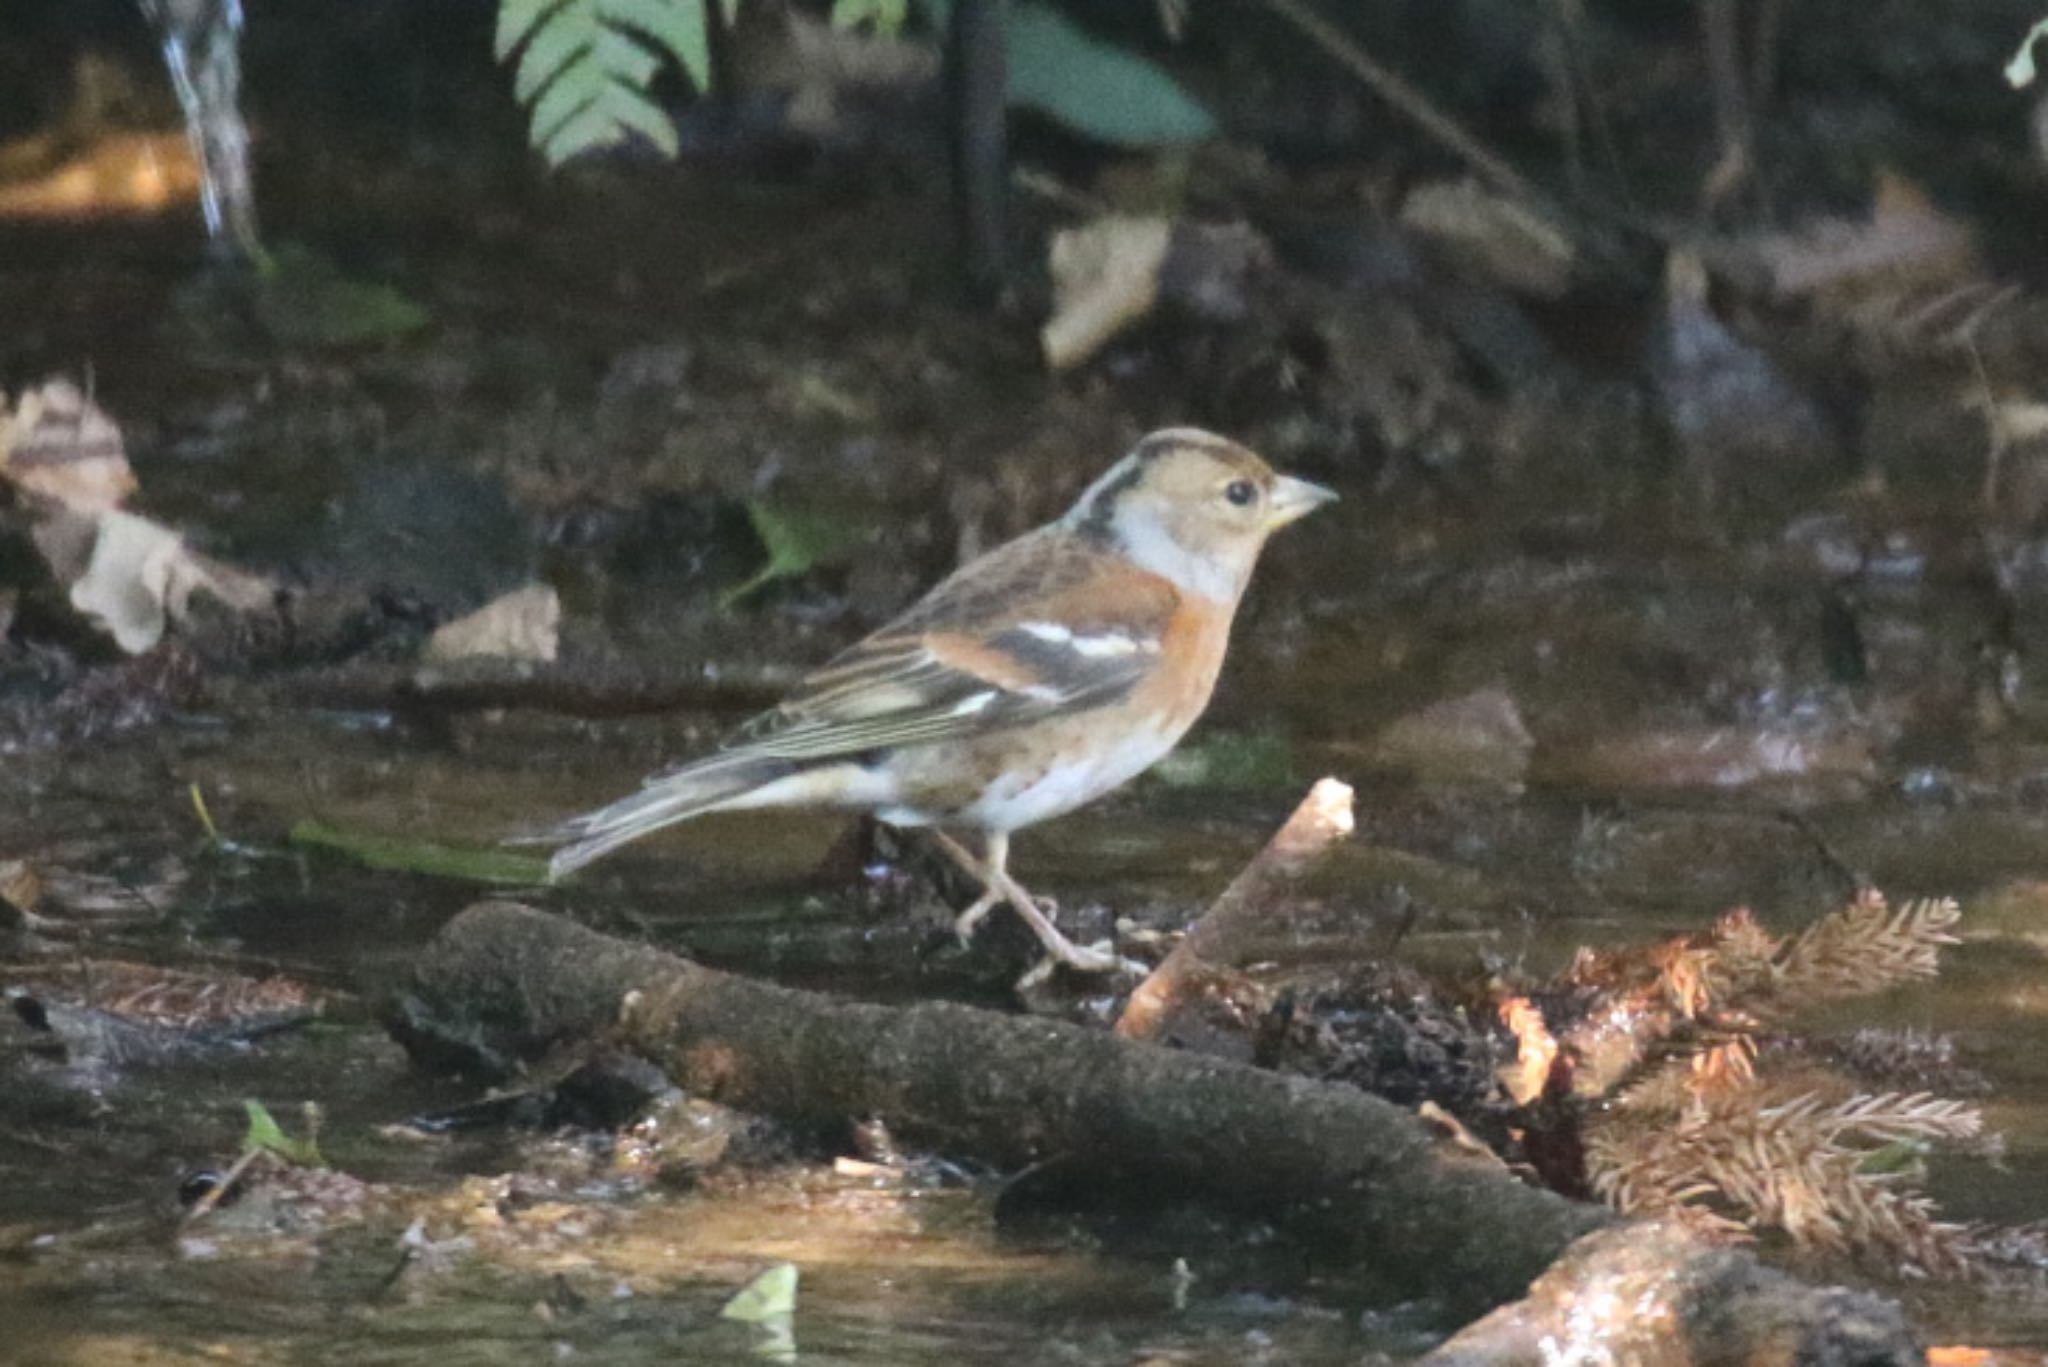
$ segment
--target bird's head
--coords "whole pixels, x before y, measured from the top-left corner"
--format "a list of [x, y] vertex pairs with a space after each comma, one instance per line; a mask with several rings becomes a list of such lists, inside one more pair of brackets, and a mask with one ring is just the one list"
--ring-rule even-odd
[[1242, 593], [1268, 535], [1338, 496], [1327, 488], [1275, 472], [1259, 455], [1231, 440], [1196, 428], [1170, 428], [1152, 433], [1085, 491], [1063, 521], [1068, 528], [1116, 547], [1141, 566], [1174, 582], [1177, 588], [1219, 601], [1233, 601]]

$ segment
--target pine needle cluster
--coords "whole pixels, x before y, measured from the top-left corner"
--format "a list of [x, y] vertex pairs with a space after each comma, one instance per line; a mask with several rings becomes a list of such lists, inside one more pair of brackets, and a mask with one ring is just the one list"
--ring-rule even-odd
[[1762, 1230], [1780, 1231], [1798, 1247], [1888, 1262], [1921, 1275], [1958, 1276], [1972, 1271], [1977, 1234], [1941, 1220], [1917, 1186], [1930, 1147], [1975, 1141], [1983, 1128], [1975, 1106], [1924, 1091], [1861, 1091], [1845, 1076], [1808, 1065], [1759, 1067], [1759, 1042], [1767, 1026], [1809, 1006], [1873, 993], [1935, 975], [1961, 913], [1951, 899], [1918, 900], [1895, 908], [1872, 889], [1794, 936], [1774, 937], [1745, 910], [1726, 915], [1709, 932], [1630, 951], [1582, 955], [1551, 989], [1508, 1000], [1500, 1010], [1522, 1053], [1500, 1081], [1520, 1101], [1542, 1094], [1577, 1097], [1584, 1182], [1595, 1195], [1628, 1213], [1677, 1215], [1714, 1236], [1747, 1238]]

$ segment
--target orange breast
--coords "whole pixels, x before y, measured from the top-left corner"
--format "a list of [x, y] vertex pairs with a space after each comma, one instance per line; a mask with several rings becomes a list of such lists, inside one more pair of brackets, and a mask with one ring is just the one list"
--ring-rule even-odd
[[1235, 605], [1219, 605], [1191, 596], [1183, 596], [1169, 621], [1161, 645], [1161, 666], [1132, 696], [1128, 706], [1160, 717], [1168, 730], [1178, 731], [1192, 724], [1207, 706], [1226, 654]]

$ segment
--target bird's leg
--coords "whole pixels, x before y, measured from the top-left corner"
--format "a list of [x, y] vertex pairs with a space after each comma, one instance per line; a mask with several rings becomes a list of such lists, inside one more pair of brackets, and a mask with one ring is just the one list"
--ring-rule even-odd
[[953, 929], [964, 946], [969, 943], [978, 924], [994, 907], [1005, 901], [1005, 893], [988, 877], [986, 861], [977, 858], [951, 836], [936, 828], [930, 828], [927, 832], [939, 849], [966, 873], [983, 885], [984, 891], [970, 906], [956, 917]]
[[1085, 972], [1111, 972], [1126, 967], [1125, 960], [1106, 948], [1077, 946], [1065, 938], [1036, 900], [1007, 873], [1008, 833], [988, 832], [983, 860], [977, 861], [949, 835], [933, 830], [941, 849], [984, 883], [986, 890], [956, 921], [956, 930], [964, 941], [970, 937], [977, 923], [999, 902], [1008, 902], [1032, 929], [1052, 960]]

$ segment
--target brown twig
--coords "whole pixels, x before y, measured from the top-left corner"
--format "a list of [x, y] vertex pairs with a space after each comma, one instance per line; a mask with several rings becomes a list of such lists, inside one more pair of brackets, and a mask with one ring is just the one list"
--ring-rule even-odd
[[1160, 965], [1133, 991], [1115, 1027], [1117, 1035], [1132, 1039], [1155, 1038], [1188, 984], [1201, 977], [1205, 968], [1231, 966], [1242, 957], [1241, 950], [1258, 927], [1271, 920], [1276, 908], [1290, 898], [1324, 853], [1353, 831], [1352, 788], [1332, 777], [1318, 781], [1283, 826], [1244, 869]]
[[1706, 177], [1703, 199], [1710, 210], [1752, 182], [1755, 174], [1753, 132], [1748, 92], [1742, 67], [1735, 0], [1702, 0], [1701, 17], [1704, 49], [1712, 93], [1718, 151], [1717, 161]]
[[200, 1196], [184, 1214], [180, 1222], [181, 1227], [187, 1227], [205, 1218], [221, 1203], [254, 1163], [264, 1156], [267, 1150], [252, 1146], [244, 1150], [226, 1172], [222, 1173], [215, 1184], [204, 1192]]
[[1260, 0], [1268, 9], [1286, 21], [1355, 76], [1375, 94], [1424, 133], [1465, 162], [1500, 191], [1547, 210], [1552, 207], [1547, 196], [1530, 181], [1441, 110], [1408, 81], [1370, 56], [1359, 44], [1313, 10], [1304, 0]]

